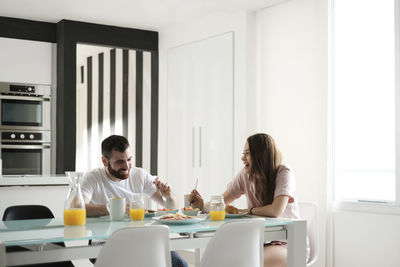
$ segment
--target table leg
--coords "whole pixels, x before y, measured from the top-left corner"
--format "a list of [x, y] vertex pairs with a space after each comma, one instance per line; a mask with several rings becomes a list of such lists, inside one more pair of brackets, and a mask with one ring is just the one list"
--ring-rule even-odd
[[200, 248], [196, 248], [195, 251], [195, 267], [200, 267], [200, 254], [201, 254], [200, 252]]
[[5, 245], [4, 243], [0, 241], [0, 267], [5, 267], [6, 265], [6, 254]]
[[307, 224], [305, 220], [296, 220], [291, 224], [287, 226], [287, 239], [288, 243], [287, 258], [287, 267], [306, 267], [307, 242]]

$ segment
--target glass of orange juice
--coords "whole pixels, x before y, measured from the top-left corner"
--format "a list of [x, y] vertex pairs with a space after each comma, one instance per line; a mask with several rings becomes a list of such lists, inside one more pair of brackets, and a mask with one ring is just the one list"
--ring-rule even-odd
[[225, 219], [225, 205], [223, 197], [223, 195], [216, 195], [211, 197], [210, 208], [209, 217], [210, 215], [210, 220], [217, 221], [221, 221]]
[[143, 198], [141, 194], [134, 194], [131, 199], [130, 204], [130, 218], [133, 220], [143, 220], [145, 214], [144, 203]]

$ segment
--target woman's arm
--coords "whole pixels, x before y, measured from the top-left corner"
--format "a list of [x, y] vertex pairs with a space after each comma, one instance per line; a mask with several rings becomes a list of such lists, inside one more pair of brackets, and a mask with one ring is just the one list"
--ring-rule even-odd
[[283, 195], [276, 197], [271, 204], [260, 207], [255, 207], [251, 209], [251, 214], [262, 216], [271, 217], [277, 217], [281, 216], [281, 215], [285, 209], [289, 200], [289, 196]]
[[229, 195], [228, 191], [225, 191], [223, 194], [225, 205], [228, 205], [233, 202], [236, 198], [234, 198], [230, 193]]
[[[209, 212], [210, 204], [210, 202], [204, 203], [203, 199], [197, 190], [193, 190], [190, 197], [190, 201], [193, 208], [198, 208], [203, 211], [205, 212]], [[228, 191], [225, 191], [223, 194], [225, 204], [227, 205], [233, 202], [236, 198], [235, 198], [228, 193]]]

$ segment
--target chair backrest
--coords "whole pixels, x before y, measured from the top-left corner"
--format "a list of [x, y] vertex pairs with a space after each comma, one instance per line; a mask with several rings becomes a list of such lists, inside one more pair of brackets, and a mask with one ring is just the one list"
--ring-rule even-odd
[[307, 235], [309, 240], [310, 250], [310, 255], [307, 262], [307, 266], [311, 266], [317, 260], [319, 253], [319, 248], [318, 225], [318, 204], [311, 202], [299, 202], [300, 216], [303, 219], [307, 220]]
[[228, 222], [219, 227], [213, 237], [208, 244], [203, 254], [200, 266], [203, 267], [246, 267], [250, 266], [254, 267], [259, 266], [263, 266], [263, 246], [265, 221], [262, 217], [257, 219], [247, 219]]
[[50, 209], [48, 207], [40, 205], [17, 205], [15, 206], [11, 206], [6, 208], [3, 215], [3, 221], [14, 220], [35, 219], [41, 219], [54, 218], [54, 216]]
[[171, 267], [171, 259], [169, 239], [169, 230], [167, 226], [161, 225], [152, 225], [154, 226], [130, 227], [120, 229], [111, 234], [111, 235], [100, 252], [95, 263], [94, 267], [109, 267], [111, 266], [126, 267], [136, 266], [141, 267]]

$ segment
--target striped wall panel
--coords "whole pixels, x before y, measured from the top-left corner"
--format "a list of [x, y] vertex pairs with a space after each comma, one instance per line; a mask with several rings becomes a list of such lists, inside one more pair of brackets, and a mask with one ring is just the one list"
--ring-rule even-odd
[[78, 68], [79, 82], [77, 86], [77, 142], [76, 169], [85, 171], [102, 166], [101, 159], [101, 141], [112, 134], [125, 135], [130, 142], [135, 166], [144, 168], [153, 174], [157, 174], [157, 165], [151, 162], [157, 157], [157, 153], [152, 150], [152, 141], [157, 134], [153, 132], [159, 130], [153, 125], [158, 125], [153, 120], [159, 118], [154, 116], [154, 112], [158, 113], [158, 103], [154, 105], [154, 93], [158, 94], [151, 82], [154, 69], [151, 52], [113, 48], [113, 49], [106, 48], [103, 52], [88, 57], [84, 64]]

